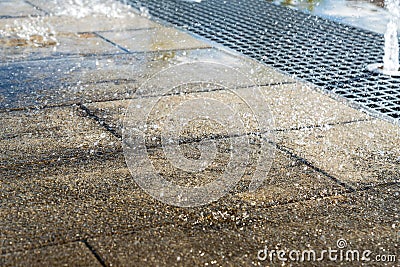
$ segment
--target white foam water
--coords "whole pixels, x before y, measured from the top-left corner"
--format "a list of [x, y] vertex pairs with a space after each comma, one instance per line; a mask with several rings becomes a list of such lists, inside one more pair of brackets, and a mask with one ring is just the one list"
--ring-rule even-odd
[[385, 4], [390, 14], [390, 20], [387, 26], [386, 32], [384, 36], [385, 38], [385, 42], [383, 62], [383, 67], [384, 71], [395, 72], [399, 71], [399, 50], [398, 35], [398, 31], [397, 31], [400, 18], [400, 0], [386, 0]]
[[113, 0], [67, 0], [69, 1], [61, 0], [56, 0], [57, 9], [54, 15], [58, 15], [71, 16], [75, 18], [83, 18], [89, 16], [97, 16], [101, 15], [109, 17], [118, 18], [122, 18], [128, 16], [134, 16], [134, 13], [130, 11], [130, 7], [126, 4]]
[[56, 33], [50, 25], [44, 21], [43, 17], [32, 17], [25, 20], [16, 20], [11, 24], [5, 25], [4, 29], [0, 29], [0, 37], [8, 39], [19, 39], [25, 41], [22, 43], [17, 41], [16, 45], [29, 45], [35, 47], [40, 47], [50, 45], [57, 45]]

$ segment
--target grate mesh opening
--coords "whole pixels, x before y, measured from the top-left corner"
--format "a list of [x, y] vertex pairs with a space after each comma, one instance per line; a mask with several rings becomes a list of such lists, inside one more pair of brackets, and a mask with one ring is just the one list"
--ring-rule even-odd
[[129, 2], [134, 8], [147, 7], [151, 16], [166, 22], [227, 47], [283, 72], [316, 85], [327, 91], [345, 98], [355, 105], [389, 120], [399, 123], [400, 113], [400, 79], [371, 73], [364, 68], [369, 64], [380, 62], [383, 56], [383, 50], [384, 40], [382, 35], [301, 12], [269, 3], [264, 0], [204, 0], [199, 3], [180, 0], [130, 0]]

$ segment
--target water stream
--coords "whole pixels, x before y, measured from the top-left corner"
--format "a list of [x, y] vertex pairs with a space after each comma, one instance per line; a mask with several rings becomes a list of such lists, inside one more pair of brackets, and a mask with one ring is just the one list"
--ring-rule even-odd
[[398, 30], [398, 25], [400, 18], [400, 0], [386, 0], [385, 4], [390, 14], [390, 20], [387, 26], [387, 29], [385, 35], [385, 42], [383, 62], [383, 67], [384, 71], [395, 72], [399, 70], [399, 53]]

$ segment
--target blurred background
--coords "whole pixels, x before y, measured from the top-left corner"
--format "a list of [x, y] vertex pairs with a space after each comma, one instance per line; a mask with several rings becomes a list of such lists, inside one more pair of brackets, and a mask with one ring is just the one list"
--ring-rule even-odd
[[384, 7], [384, 0], [266, 0], [278, 5], [281, 5], [297, 9], [330, 19], [376, 32], [380, 33], [384, 33], [389, 19], [389, 15], [387, 11]]

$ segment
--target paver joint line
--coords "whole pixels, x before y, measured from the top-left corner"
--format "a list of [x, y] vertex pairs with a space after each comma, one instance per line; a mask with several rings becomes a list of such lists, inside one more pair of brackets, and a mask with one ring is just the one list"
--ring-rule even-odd
[[322, 174], [341, 186], [342, 186], [347, 189], [351, 191], [349, 192], [354, 192], [357, 190], [356, 189], [346, 183], [335, 177], [331, 175], [325, 171], [315, 166], [310, 162], [304, 158], [301, 157], [297, 155], [293, 152], [286, 148], [277, 144], [276, 143], [276, 147], [280, 150], [294, 158], [298, 159], [301, 162], [318, 172]]
[[78, 104], [79, 108], [85, 113], [87, 117], [92, 119], [98, 123], [101, 126], [113, 135], [119, 139], [122, 139], [122, 135], [119, 134], [115, 129], [110, 126], [103, 120], [97, 116], [88, 108], [82, 104]]
[[301, 130], [310, 129], [322, 128], [328, 126], [333, 126], [344, 125], [361, 122], [367, 122], [373, 120], [371, 119], [359, 119], [355, 120], [345, 121], [341, 122], [329, 123], [321, 125], [314, 125], [298, 127], [285, 129], [278, 129], [275, 131], [280, 132], [297, 131]]
[[108, 266], [102, 258], [93, 247], [87, 240], [87, 239], [83, 240], [82, 241], [85, 245], [90, 251], [98, 261], [101, 265], [101, 266], [105, 267]]
[[129, 50], [114, 42], [108, 39], [103, 36], [98, 32], [93, 32], [94, 34], [106, 42], [111, 44], [112, 45], [116, 47], [122, 51], [126, 53], [132, 54], [130, 53], [133, 53]]
[[44, 10], [41, 8], [35, 5], [28, 0], [24, 0], [24, 2], [30, 5], [34, 8], [42, 12], [47, 16], [50, 15], [49, 12], [48, 12], [45, 10]]

